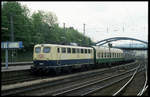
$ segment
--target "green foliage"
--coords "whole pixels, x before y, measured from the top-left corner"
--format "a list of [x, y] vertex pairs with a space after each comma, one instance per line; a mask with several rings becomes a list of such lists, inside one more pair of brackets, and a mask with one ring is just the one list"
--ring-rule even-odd
[[2, 27], [8, 28], [8, 32], [7, 30], [2, 30], [2, 41], [10, 41], [11, 39], [10, 19], [11, 15], [13, 17], [14, 33], [14, 40], [17, 41], [23, 41], [23, 46], [24, 44], [25, 49], [33, 50], [32, 46], [33, 47], [36, 44], [44, 43], [63, 44], [63, 43], [68, 44], [71, 42], [77, 43], [80, 45], [86, 45], [84, 46], [90, 45], [93, 43], [89, 37], [85, 36], [81, 33], [73, 28], [74, 27], [65, 28], [65, 29], [58, 26], [57, 16], [52, 12], [48, 12], [40, 11], [35, 12], [31, 15], [30, 16], [30, 11], [26, 6], [22, 6], [20, 3], [16, 2], [12, 1], [14, 2], [7, 2], [3, 3], [2, 12]]

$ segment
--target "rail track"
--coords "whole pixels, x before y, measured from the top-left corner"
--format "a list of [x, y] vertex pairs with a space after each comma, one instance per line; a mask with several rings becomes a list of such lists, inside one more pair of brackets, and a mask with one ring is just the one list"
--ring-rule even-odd
[[136, 96], [139, 91], [143, 86], [144, 80], [143, 80], [144, 78], [144, 74], [145, 68], [143, 68], [143, 65], [140, 65], [139, 69], [135, 72], [134, 73], [132, 76], [123, 80], [118, 83], [112, 84], [112, 85], [107, 87], [104, 89], [98, 90], [90, 94], [87, 95], [90, 95], [94, 96], [97, 95], [114, 96]]
[[29, 70], [20, 70], [18, 71], [12, 71], [2, 72], [1, 71], [2, 75], [1, 81], [2, 85], [13, 84], [19, 82], [26, 81], [30, 79], [31, 78], [33, 77], [31, 76]]
[[[18, 83], [22, 82], [35, 80], [47, 78], [52, 77], [50, 76], [35, 76], [31, 74], [29, 70], [21, 70], [19, 71], [14, 71], [3, 73], [2, 74], [2, 80], [1, 81], [2, 85], [6, 85]], [[135, 66], [133, 64], [137, 63], [135, 61], [134, 63], [130, 63], [125, 65], [124, 63], [124, 67], [122, 64], [120, 67], [121, 68], [125, 68], [123, 69], [128, 68], [126, 67], [131, 65]]]
[[[21, 75], [23, 76], [19, 75], [21, 76], [15, 76], [11, 78], [3, 80], [1, 82], [2, 85], [8, 85], [12, 84], [19, 83], [27, 81], [36, 80], [42, 78], [42, 77], [39, 77], [31, 75]], [[45, 77], [43, 77], [43, 78], [44, 78]]]
[[[143, 72], [141, 72], [135, 75], [135, 77], [129, 80], [122, 88], [123, 89], [119, 91], [121, 92], [117, 92], [119, 93], [117, 94], [116, 95], [120, 94], [118, 95], [126, 95], [130, 93], [131, 96], [132, 95], [136, 96], [140, 96], [144, 95], [144, 94], [147, 90], [148, 89], [148, 85], [147, 80], [148, 82], [148, 77], [147, 70], [148, 70], [147, 66], [147, 62], [143, 62], [141, 63], [145, 65], [141, 65], [143, 66]], [[135, 89], [133, 89], [134, 86]], [[141, 75], [141, 80], [140, 78]], [[145, 78], [145, 82], [144, 80]], [[133, 92], [131, 93], [129, 92]]]
[[59, 91], [60, 94], [60, 91], [65, 91], [63, 90], [65, 89], [61, 87], [65, 87], [68, 91], [69, 87], [72, 89], [76, 87], [80, 86], [82, 85], [78, 83], [80, 83], [84, 84], [87, 83], [96, 82], [96, 80], [101, 80], [105, 78], [105, 81], [108, 77], [109, 78], [113, 75], [115, 75], [119, 73], [124, 72], [124, 70], [128, 70], [130, 67], [130, 69], [134, 67], [135, 67], [136, 64], [133, 65], [129, 64], [128, 65], [112, 67], [112, 68], [101, 70], [103, 71], [97, 71], [99, 70], [92, 72], [87, 71], [87, 73], [80, 74], [78, 75], [65, 78], [60, 79], [58, 80], [50, 81], [42, 83], [37, 84], [24, 87], [8, 89], [9, 90], [5, 89], [6, 90], [2, 89], [2, 95], [54, 95], [58, 93], [58, 92], [56, 93], [57, 92], [55, 91]]
[[148, 87], [148, 82], [147, 84], [148, 78], [148, 74], [147, 73], [148, 67], [147, 69], [147, 64], [145, 64], [145, 81], [144, 85], [142, 89], [137, 95], [137, 96], [141, 96], [147, 91]]
[[[51, 94], [55, 96], [60, 95], [68, 95], [66, 96], [71, 95], [69, 96], [77, 95], [86, 96], [84, 95], [89, 95], [89, 94], [98, 90], [106, 87], [111, 85], [112, 84], [124, 79], [125, 78], [131, 75], [129, 74], [135, 70], [136, 69], [133, 69], [124, 73], [119, 74], [112, 76], [107, 77], [103, 79], [99, 79], [92, 81], [88, 81], [88, 82], [78, 86], [78, 87], [71, 89], [71, 88], [67, 90], [60, 92], [56, 92], [55, 94]], [[119, 77], [122, 76], [121, 79], [117, 80], [118, 81], [113, 80]]]

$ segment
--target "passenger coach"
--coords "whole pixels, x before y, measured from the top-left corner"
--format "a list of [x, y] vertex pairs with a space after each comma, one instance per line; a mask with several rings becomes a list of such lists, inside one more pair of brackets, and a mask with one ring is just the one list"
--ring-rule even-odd
[[93, 46], [93, 47], [95, 51], [95, 58], [94, 58], [96, 62], [97, 65], [101, 66], [105, 66], [112, 65], [113, 63], [117, 64], [116, 63], [118, 64], [124, 61], [124, 58], [123, 51], [119, 49], [114, 48], [102, 47], [97, 46]]

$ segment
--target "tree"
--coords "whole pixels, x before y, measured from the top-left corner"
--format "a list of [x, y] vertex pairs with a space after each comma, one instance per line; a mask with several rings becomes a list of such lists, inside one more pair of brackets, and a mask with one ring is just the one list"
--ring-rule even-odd
[[52, 12], [45, 12], [43, 19], [43, 21], [49, 25], [50, 27], [54, 25], [55, 24], [57, 24], [57, 20], [58, 20], [56, 15]]
[[[21, 6], [21, 4], [17, 2], [13, 2], [15, 1], [11, 2], [7, 2], [3, 3], [2, 12], [2, 25], [7, 28], [8, 28], [8, 31], [3, 31], [2, 34], [2, 41], [10, 41], [11, 36], [10, 33], [10, 19], [11, 15], [13, 19], [14, 31], [14, 40], [17, 41], [23, 41], [24, 45], [27, 46], [29, 41], [27, 40], [31, 40], [29, 36], [30, 36], [29, 34], [31, 26], [30, 28], [30, 25], [31, 23], [28, 16], [29, 12], [28, 8], [25, 6]], [[6, 37], [7, 35], [7, 39]]]

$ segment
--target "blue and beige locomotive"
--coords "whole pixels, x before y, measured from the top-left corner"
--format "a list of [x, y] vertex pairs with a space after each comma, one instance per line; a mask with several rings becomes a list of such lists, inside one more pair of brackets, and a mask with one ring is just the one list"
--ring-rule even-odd
[[62, 71], [72, 71], [73, 69], [77, 69], [82, 68], [86, 69], [98, 67], [111, 65], [113, 64], [120, 63], [126, 61], [124, 57], [124, 54], [122, 50], [114, 48], [101, 47], [97, 46], [87, 47], [76, 46], [66, 45], [48, 44], [38, 44], [34, 46], [33, 59], [34, 65], [30, 67], [33, 72], [45, 72], [56, 71], [54, 72], [59, 73]]

